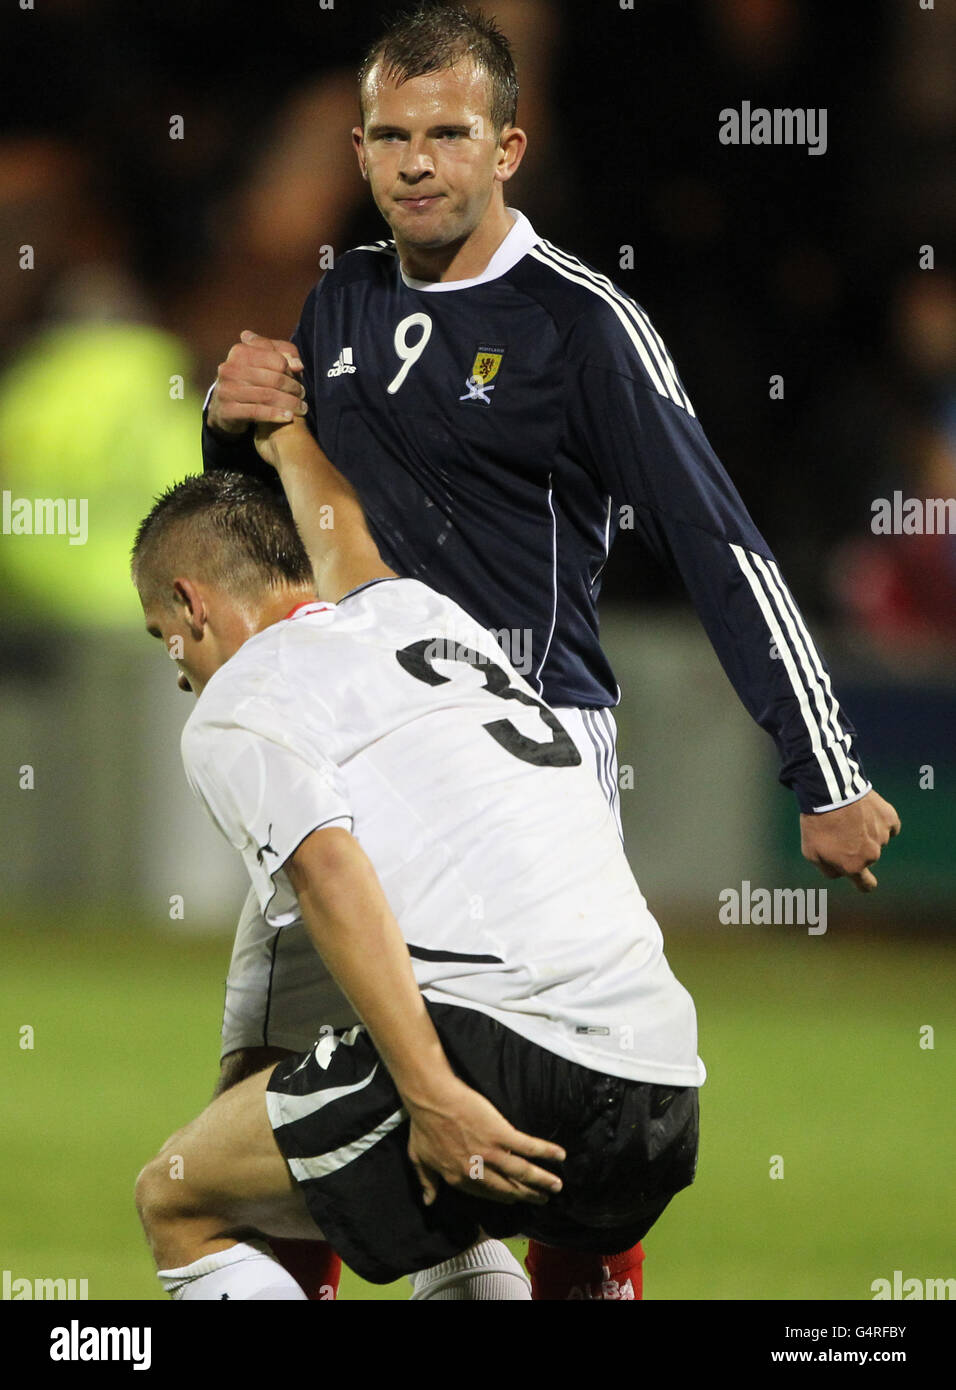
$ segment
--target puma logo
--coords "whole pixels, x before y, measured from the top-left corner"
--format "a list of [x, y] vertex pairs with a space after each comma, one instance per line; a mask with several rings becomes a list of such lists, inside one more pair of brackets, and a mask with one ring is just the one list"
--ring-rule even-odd
[[260, 866], [264, 866], [264, 855], [268, 853], [278, 857], [278, 853], [271, 844], [272, 824], [271, 822], [268, 829], [267, 839], [266, 843], [261, 847], [257, 849], [257, 860]]

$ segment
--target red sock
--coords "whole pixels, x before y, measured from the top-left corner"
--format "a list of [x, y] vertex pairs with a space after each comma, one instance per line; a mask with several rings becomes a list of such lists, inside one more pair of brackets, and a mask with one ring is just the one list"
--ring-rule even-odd
[[321, 1241], [286, 1240], [269, 1238], [268, 1243], [278, 1261], [295, 1279], [309, 1299], [315, 1301], [336, 1300], [341, 1270], [341, 1260], [330, 1245]]
[[625, 1251], [612, 1255], [571, 1251], [545, 1245], [531, 1239], [529, 1243], [526, 1265], [531, 1278], [533, 1300], [564, 1301], [582, 1299], [605, 1300], [641, 1300], [643, 1296], [643, 1272], [644, 1251], [640, 1243]]

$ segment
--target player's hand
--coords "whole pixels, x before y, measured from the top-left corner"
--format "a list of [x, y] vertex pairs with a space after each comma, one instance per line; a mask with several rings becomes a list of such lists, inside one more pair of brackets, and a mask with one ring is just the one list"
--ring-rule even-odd
[[877, 887], [877, 880], [868, 867], [880, 859], [882, 848], [902, 829], [897, 811], [873, 789], [863, 797], [848, 806], [817, 814], [800, 814], [801, 846], [804, 857], [818, 866], [827, 879], [847, 876], [861, 892], [869, 892]]
[[291, 423], [279, 425], [257, 423], [254, 432], [254, 443], [259, 456], [268, 464], [279, 471], [281, 460], [281, 451], [284, 444], [290, 443], [300, 436], [311, 438], [303, 416], [296, 416]]
[[262, 422], [284, 424], [306, 413], [304, 387], [296, 375], [305, 369], [294, 344], [281, 340], [271, 340], [247, 330], [240, 335], [240, 342], [231, 347], [225, 361], [219, 365], [216, 384], [211, 395], [207, 412], [207, 422], [213, 429], [232, 434], [244, 433], [251, 423]]
[[532, 1159], [560, 1162], [567, 1156], [560, 1146], [517, 1131], [479, 1092], [456, 1080], [438, 1102], [415, 1105], [405, 1102], [411, 1118], [408, 1153], [423, 1188], [425, 1206], [436, 1201], [439, 1180], [467, 1194], [504, 1203], [527, 1202], [540, 1205], [562, 1188], [561, 1180], [554, 1174], [533, 1164]]

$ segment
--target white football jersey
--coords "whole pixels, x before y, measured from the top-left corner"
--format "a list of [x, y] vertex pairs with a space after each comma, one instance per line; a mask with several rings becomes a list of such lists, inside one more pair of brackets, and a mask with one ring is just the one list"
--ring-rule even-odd
[[181, 747], [189, 783], [225, 836], [241, 852], [267, 921], [279, 927], [300, 920], [298, 903], [281, 865], [314, 829], [337, 825], [352, 831], [371, 861], [408, 945], [419, 987], [433, 1001], [477, 1009], [546, 1049], [593, 1069], [637, 1080], [695, 1086], [703, 1082], [693, 1001], [666, 964], [661, 933], [631, 873], [608, 802], [559, 719], [511, 666], [494, 638], [453, 602], [414, 579], [385, 579], [362, 586], [335, 605], [314, 601], [252, 637], [211, 677], [185, 727]]

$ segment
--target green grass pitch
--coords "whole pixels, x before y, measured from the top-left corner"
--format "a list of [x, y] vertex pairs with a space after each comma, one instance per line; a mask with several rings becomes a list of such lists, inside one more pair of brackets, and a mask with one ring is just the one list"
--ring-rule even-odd
[[[956, 946], [939, 939], [904, 939], [885, 930], [831, 928], [825, 937], [810, 937], [798, 927], [719, 927], [668, 934], [667, 949], [674, 970], [696, 997], [701, 1051], [710, 1075], [701, 1095], [701, 1155], [697, 1183], [677, 1197], [646, 1241], [645, 1291], [647, 1299], [869, 1299], [877, 1277], [950, 1277], [954, 1193], [950, 1117], [955, 1078], [951, 1024]], [[1, 935], [4, 1132], [0, 1185], [0, 1266], [17, 1278], [86, 1278], [91, 1299], [161, 1299], [131, 1201], [135, 1174], [168, 1135], [204, 1105], [214, 1083], [227, 942], [149, 931], [109, 930], [65, 915], [60, 925], [24, 916]], [[404, 1299], [408, 1282], [374, 1288], [345, 1271], [340, 1295], [347, 1299]], [[933, 1048], [919, 1046], [924, 1027], [934, 1028]], [[774, 1156], [783, 1159], [783, 1178], [770, 1178]], [[26, 1025], [33, 1029], [33, 1048], [21, 1047]]]

